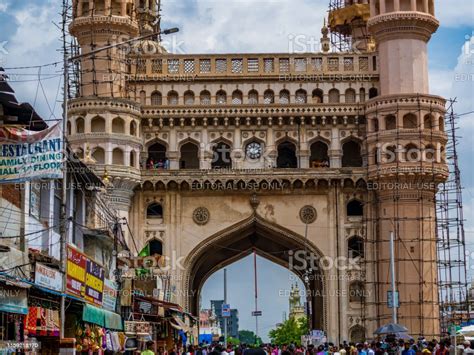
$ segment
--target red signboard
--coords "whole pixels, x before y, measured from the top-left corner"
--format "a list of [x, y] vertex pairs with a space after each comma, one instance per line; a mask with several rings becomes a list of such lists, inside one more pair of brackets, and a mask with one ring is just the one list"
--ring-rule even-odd
[[67, 248], [67, 273], [66, 292], [75, 296], [83, 298], [85, 294], [86, 268], [87, 264], [87, 258], [84, 254], [79, 251], [68, 245]]

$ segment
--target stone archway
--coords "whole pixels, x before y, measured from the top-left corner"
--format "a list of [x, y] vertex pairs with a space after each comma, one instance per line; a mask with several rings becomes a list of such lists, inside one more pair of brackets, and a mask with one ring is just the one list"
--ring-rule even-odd
[[[199, 295], [202, 286], [209, 276], [218, 270], [241, 259], [255, 251], [261, 256], [284, 267], [288, 268], [296, 251], [301, 250], [307, 255], [311, 254], [319, 258], [323, 256], [319, 249], [303, 237], [273, 223], [269, 222], [257, 215], [252, 216], [208, 238], [190, 252], [185, 261], [185, 272], [183, 280], [183, 290], [186, 297], [184, 301], [187, 310], [193, 314], [198, 314], [199, 308]], [[313, 329], [327, 330], [327, 297], [324, 297], [324, 293], [327, 288], [324, 270], [313, 270], [309, 276], [308, 289], [311, 301], [312, 316], [311, 323]], [[306, 271], [301, 268], [291, 270], [302, 279]]]

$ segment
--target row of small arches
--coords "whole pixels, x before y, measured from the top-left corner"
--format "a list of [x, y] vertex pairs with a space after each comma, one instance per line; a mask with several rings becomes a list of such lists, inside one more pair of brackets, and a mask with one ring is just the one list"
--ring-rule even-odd
[[[296, 143], [288, 140], [284, 140], [277, 145], [277, 153], [276, 168], [298, 168], [299, 166]], [[233, 167], [232, 149], [229, 143], [221, 141], [214, 144], [211, 168], [216, 169], [224, 169]], [[342, 146], [342, 167], [363, 167], [363, 162], [360, 143], [353, 140], [348, 140]], [[200, 169], [199, 145], [193, 142], [187, 142], [180, 147], [180, 169]], [[317, 141], [310, 145], [310, 167], [317, 168], [330, 168], [329, 145], [322, 141]], [[167, 154], [167, 149], [165, 145], [158, 142], [148, 147], [148, 153], [147, 168], [152, 169], [157, 167], [162, 168], [166, 168]], [[253, 143], [262, 144], [257, 141], [249, 141], [244, 148]]]
[[[292, 99], [290, 91], [286, 89], [281, 90], [277, 95], [273, 90], [268, 89], [263, 93], [263, 97], [254, 89], [248, 92], [245, 104], [288, 104], [292, 103], [299, 104], [311, 103], [315, 104], [324, 103], [342, 103], [341, 96], [339, 89], [333, 88], [327, 92], [327, 99], [323, 90], [319, 89], [312, 90], [310, 96], [306, 90], [302, 89], [297, 90], [294, 95], [294, 99]], [[225, 90], [218, 90], [215, 95], [215, 103], [219, 105], [225, 105], [229, 104], [236, 105], [244, 104], [244, 95], [242, 91], [238, 90], [233, 91], [229, 96]], [[155, 91], [150, 94], [150, 106], [161, 106], [165, 103], [161, 92]], [[180, 97], [177, 91], [172, 90], [167, 93], [166, 100], [167, 105], [172, 106], [180, 104]], [[207, 90], [202, 90], [198, 96], [200, 105], [210, 105], [212, 101], [212, 97], [211, 92]], [[357, 93], [355, 89], [350, 88], [345, 91], [344, 99], [344, 103], [357, 103]], [[183, 105], [196, 105], [196, 95], [193, 91], [189, 90], [183, 94]], [[359, 102], [364, 102], [366, 98], [366, 89], [362, 87], [359, 91]], [[145, 91], [140, 91], [140, 103], [147, 106], [147, 96]], [[369, 91], [369, 99], [378, 95], [378, 90], [372, 87]]]
[[372, 131], [377, 132], [381, 130], [394, 130], [400, 127], [407, 129], [431, 129], [435, 130], [444, 131], [445, 127], [444, 117], [440, 117], [437, 119], [431, 114], [424, 115], [423, 120], [419, 119], [417, 114], [411, 113], [407, 113], [402, 117], [401, 122], [397, 122], [397, 117], [394, 115], [388, 115], [383, 118], [383, 125], [381, 128], [380, 120], [376, 118], [372, 120]]
[[[90, 124], [90, 132], [86, 132], [86, 122], [84, 118], [78, 117], [74, 122], [74, 134], [93, 133], [103, 133], [107, 132], [106, 122], [105, 118], [100, 116], [96, 116], [91, 119]], [[122, 134], [128, 134], [132, 136], [139, 137], [139, 131], [137, 122], [133, 120], [127, 125], [126, 121], [122, 117], [117, 117], [112, 120], [111, 133]], [[71, 122], [69, 120], [67, 126], [68, 133], [70, 136], [73, 132]]]

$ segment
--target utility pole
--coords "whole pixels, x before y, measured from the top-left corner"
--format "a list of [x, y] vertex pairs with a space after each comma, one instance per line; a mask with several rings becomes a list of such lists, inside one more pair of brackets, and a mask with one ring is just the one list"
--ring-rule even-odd
[[258, 286], [257, 279], [257, 254], [255, 248], [254, 250], [254, 279], [255, 299], [255, 319], [256, 325], [255, 340], [255, 344], [258, 345], [258, 334], [259, 330], [258, 325], [258, 313], [257, 315], [258, 309], [258, 291], [257, 284]]
[[63, 82], [63, 118], [62, 122], [63, 128], [62, 132], [63, 152], [63, 170], [61, 214], [62, 215], [60, 227], [60, 264], [63, 280], [63, 291], [61, 295], [60, 312], [60, 339], [65, 338], [65, 295], [67, 283], [66, 269], [67, 261], [67, 236], [68, 228], [67, 224], [68, 219], [67, 212], [67, 187], [68, 169], [67, 164], [68, 162], [66, 140], [67, 130], [68, 104], [68, 85], [69, 77], [68, 73], [69, 69], [69, 64], [66, 40], [66, 32], [67, 14], [68, 0], [64, 0], [63, 3], [62, 24], [63, 38]]
[[398, 298], [396, 295], [396, 283], [395, 264], [394, 241], [394, 232], [390, 232], [390, 263], [391, 279], [392, 305], [392, 322], [397, 325], [397, 316]]
[[[227, 305], [227, 270], [228, 269], [224, 268], [224, 305]], [[224, 347], [227, 348], [227, 340], [228, 328], [227, 330], [228, 323], [228, 319], [227, 317], [223, 317], [224, 323]]]

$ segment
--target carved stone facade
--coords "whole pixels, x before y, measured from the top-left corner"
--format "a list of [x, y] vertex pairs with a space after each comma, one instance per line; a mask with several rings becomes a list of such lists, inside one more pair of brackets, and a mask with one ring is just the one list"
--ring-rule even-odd
[[[128, 220], [139, 249], [152, 239], [162, 241], [164, 256], [184, 256], [185, 269], [171, 268], [176, 301], [197, 315], [200, 288], [207, 277], [219, 268], [243, 257], [255, 249], [261, 255], [286, 267], [293, 262], [288, 251], [302, 250], [324, 260], [349, 259], [347, 268], [319, 267], [294, 270], [301, 278], [308, 277], [313, 328], [326, 330], [331, 341], [340, 342], [362, 334], [370, 336], [377, 327], [390, 320], [386, 305], [388, 234], [393, 228], [394, 212], [411, 217], [398, 231], [399, 239], [423, 248], [399, 259], [414, 258], [423, 268], [424, 285], [415, 284], [412, 268], [407, 262], [399, 261], [401, 307], [398, 318], [416, 335], [435, 336], [437, 324], [434, 213], [435, 185], [446, 178], [444, 119], [444, 99], [428, 94], [426, 64], [426, 42], [437, 25], [433, 12], [419, 13], [417, 9], [401, 12], [395, 9], [405, 6], [405, 0], [373, 0], [369, 25], [378, 44], [379, 51], [352, 53], [192, 55], [169, 54], [152, 39], [135, 44], [127, 56], [117, 50], [105, 50], [103, 54], [82, 60], [81, 96], [70, 103], [69, 140], [74, 150], [101, 174], [107, 174], [113, 186], [110, 190], [120, 215]], [[121, 35], [133, 36], [149, 31], [156, 10], [147, 2], [128, 0], [115, 1], [77, 0], [71, 32], [87, 52], [92, 37], [97, 47], [116, 40]], [[412, 187], [396, 193], [390, 188], [370, 188], [371, 184], [401, 182], [434, 182], [433, 186], [423, 191]], [[394, 161], [378, 153], [382, 144], [390, 146], [395, 143], [409, 149]], [[423, 164], [405, 159], [413, 147], [435, 159], [433, 163]], [[411, 43], [401, 59], [396, 51], [399, 41]], [[426, 201], [426, 210], [414, 203], [422, 198]], [[422, 242], [412, 235], [423, 230]], [[417, 36], [406, 30], [405, 24], [416, 30]], [[401, 243], [396, 249], [403, 254]], [[110, 4], [112, 13], [105, 14]]]

